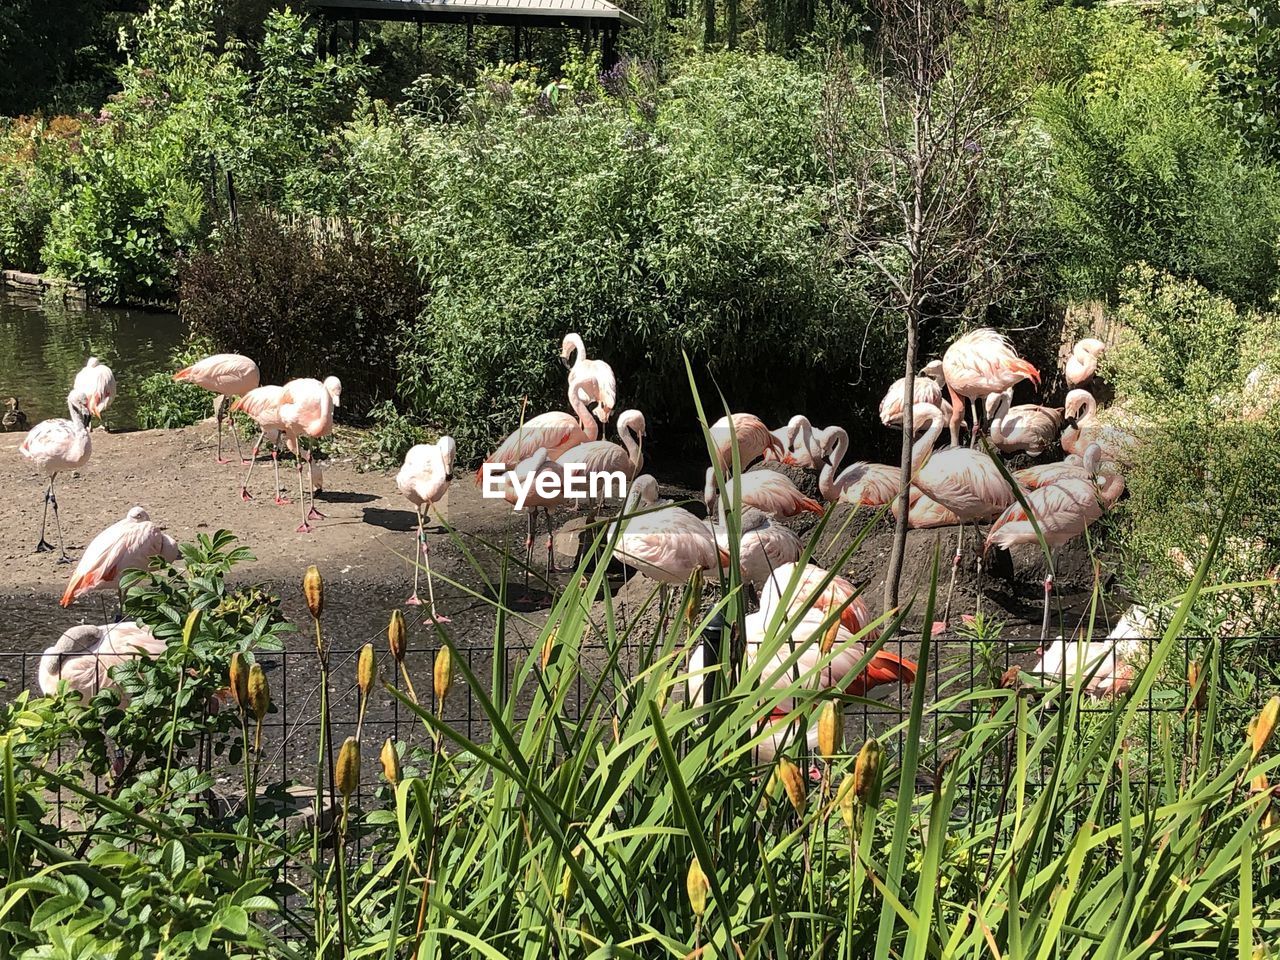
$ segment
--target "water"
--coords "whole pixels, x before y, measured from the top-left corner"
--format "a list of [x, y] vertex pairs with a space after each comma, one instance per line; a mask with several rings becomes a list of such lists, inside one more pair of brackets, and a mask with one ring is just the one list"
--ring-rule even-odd
[[171, 354], [184, 338], [185, 328], [176, 314], [129, 309], [112, 309], [73, 303], [68, 304], [0, 291], [0, 397], [17, 396], [32, 425], [50, 416], [67, 416], [66, 398], [75, 376], [92, 354], [112, 369], [117, 381], [117, 395], [106, 415], [109, 429], [137, 428], [136, 384], [150, 374], [171, 369]]

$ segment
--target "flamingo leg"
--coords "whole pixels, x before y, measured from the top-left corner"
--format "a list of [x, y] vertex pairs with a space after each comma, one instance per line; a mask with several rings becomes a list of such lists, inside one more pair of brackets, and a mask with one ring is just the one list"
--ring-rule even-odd
[[556, 571], [554, 556], [554, 530], [550, 514], [549, 509], [544, 507], [543, 512], [547, 527], [547, 578], [549, 582], [551, 574]]
[[278, 505], [284, 505], [290, 502], [284, 495], [284, 491], [281, 485], [278, 460], [279, 452], [279, 446], [278, 441], [272, 444], [272, 455], [275, 478], [275, 495], [274, 502]]
[[215, 399], [214, 404], [217, 426], [217, 439], [216, 462], [219, 464], [225, 464], [230, 462], [222, 457], [222, 434], [225, 404], [227, 398], [219, 394]]
[[[423, 534], [421, 543], [427, 578], [428, 586], [430, 610], [430, 617], [424, 622], [445, 623], [450, 622], [450, 618], [437, 613], [436, 608], [430, 562], [430, 549]], [[425, 510], [429, 513], [431, 505], [427, 505]]]
[[1044, 580], [1044, 590], [1043, 601], [1044, 605], [1040, 643], [1042, 650], [1047, 640], [1050, 621], [1050, 610], [1051, 598], [1054, 587], [1054, 573], [1056, 569], [1056, 551], [1050, 551], [1050, 558], [1049, 567]]
[[45, 535], [47, 527], [47, 521], [50, 503], [53, 496], [53, 487], [54, 477], [51, 475], [45, 491], [41, 530], [35, 552], [45, 552], [53, 549], [53, 545], [45, 539]]
[[425, 545], [425, 538], [423, 526], [422, 506], [420, 504], [417, 510], [417, 530], [415, 548], [413, 589], [410, 597], [405, 601], [407, 605], [416, 606], [421, 604], [418, 594], [419, 568], [419, 559]]
[[527, 513], [528, 525], [527, 534], [525, 542], [525, 561], [524, 584], [524, 591], [527, 597], [529, 590], [529, 578], [532, 561], [533, 542], [535, 530], [535, 519], [533, 511]]
[[983, 542], [981, 530], [976, 520], [973, 525], [975, 530], [976, 542], [978, 546], [977, 567], [975, 583], [976, 599], [975, 612], [975, 616], [981, 615], [981, 610], [983, 579], [983, 556], [981, 550], [981, 546]]
[[303, 482], [303, 462], [301, 438], [298, 439], [297, 475], [299, 490], [300, 507], [302, 511], [302, 522], [295, 532], [310, 533], [313, 529], [308, 522], [309, 518], [306, 509], [306, 494]]
[[312, 468], [312, 454], [308, 451], [307, 462], [308, 479], [310, 488], [310, 499], [311, 503], [309, 511], [307, 515], [307, 520], [318, 519], [325, 519], [325, 515], [319, 512], [314, 505], [315, 490], [314, 485], [314, 478]]
[[229, 421], [229, 428], [236, 445], [237, 457], [242, 465], [246, 465], [249, 462], [244, 459], [239, 439], [238, 429], [233, 414], [228, 413], [227, 418]]
[[261, 444], [265, 435], [265, 430], [260, 433], [259, 437], [254, 446], [245, 479], [242, 484], [241, 493], [242, 500], [246, 502], [252, 500], [252, 496], [248, 493], [248, 486], [260, 449]]
[[952, 560], [952, 567], [948, 589], [946, 602], [944, 606], [942, 621], [944, 625], [949, 622], [950, 611], [955, 583], [958, 570], [961, 563], [964, 535], [966, 527], [962, 522], [959, 528], [956, 544], [956, 548]]

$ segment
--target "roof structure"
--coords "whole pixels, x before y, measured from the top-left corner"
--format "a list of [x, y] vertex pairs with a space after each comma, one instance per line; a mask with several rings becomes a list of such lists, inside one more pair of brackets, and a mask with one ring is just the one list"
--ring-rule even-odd
[[606, 0], [310, 0], [311, 8], [334, 19], [398, 20], [444, 23], [472, 23], [478, 25], [546, 27], [561, 26], [609, 30], [640, 25], [640, 20]]

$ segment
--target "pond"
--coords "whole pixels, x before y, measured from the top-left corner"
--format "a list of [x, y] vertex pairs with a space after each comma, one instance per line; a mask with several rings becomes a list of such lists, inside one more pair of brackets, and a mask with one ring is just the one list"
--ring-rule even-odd
[[52, 416], [66, 416], [66, 398], [77, 372], [91, 354], [112, 368], [119, 390], [107, 414], [107, 425], [114, 430], [138, 427], [135, 385], [146, 376], [170, 369], [170, 356], [185, 338], [185, 326], [176, 314], [135, 309], [111, 309], [0, 291], [0, 397], [17, 396], [31, 424]]

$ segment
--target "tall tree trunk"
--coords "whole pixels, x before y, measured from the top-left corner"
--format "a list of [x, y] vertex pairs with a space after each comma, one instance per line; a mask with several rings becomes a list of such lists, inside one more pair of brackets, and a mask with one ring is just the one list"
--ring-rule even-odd
[[921, 311], [918, 303], [913, 302], [908, 305], [906, 312], [907, 343], [905, 352], [903, 400], [902, 433], [899, 492], [902, 517], [895, 527], [891, 554], [884, 587], [884, 610], [888, 611], [898, 606], [902, 574], [904, 565], [910, 501], [909, 494], [912, 475], [912, 449], [914, 441], [914, 379], [917, 362], [918, 338]]
[[715, 42], [716, 26], [716, 9], [715, 0], [704, 0], [704, 15], [705, 19], [704, 32], [704, 50], [713, 46]]
[[739, 23], [739, 0], [727, 0], [727, 41], [728, 49], [733, 50], [736, 46]]

